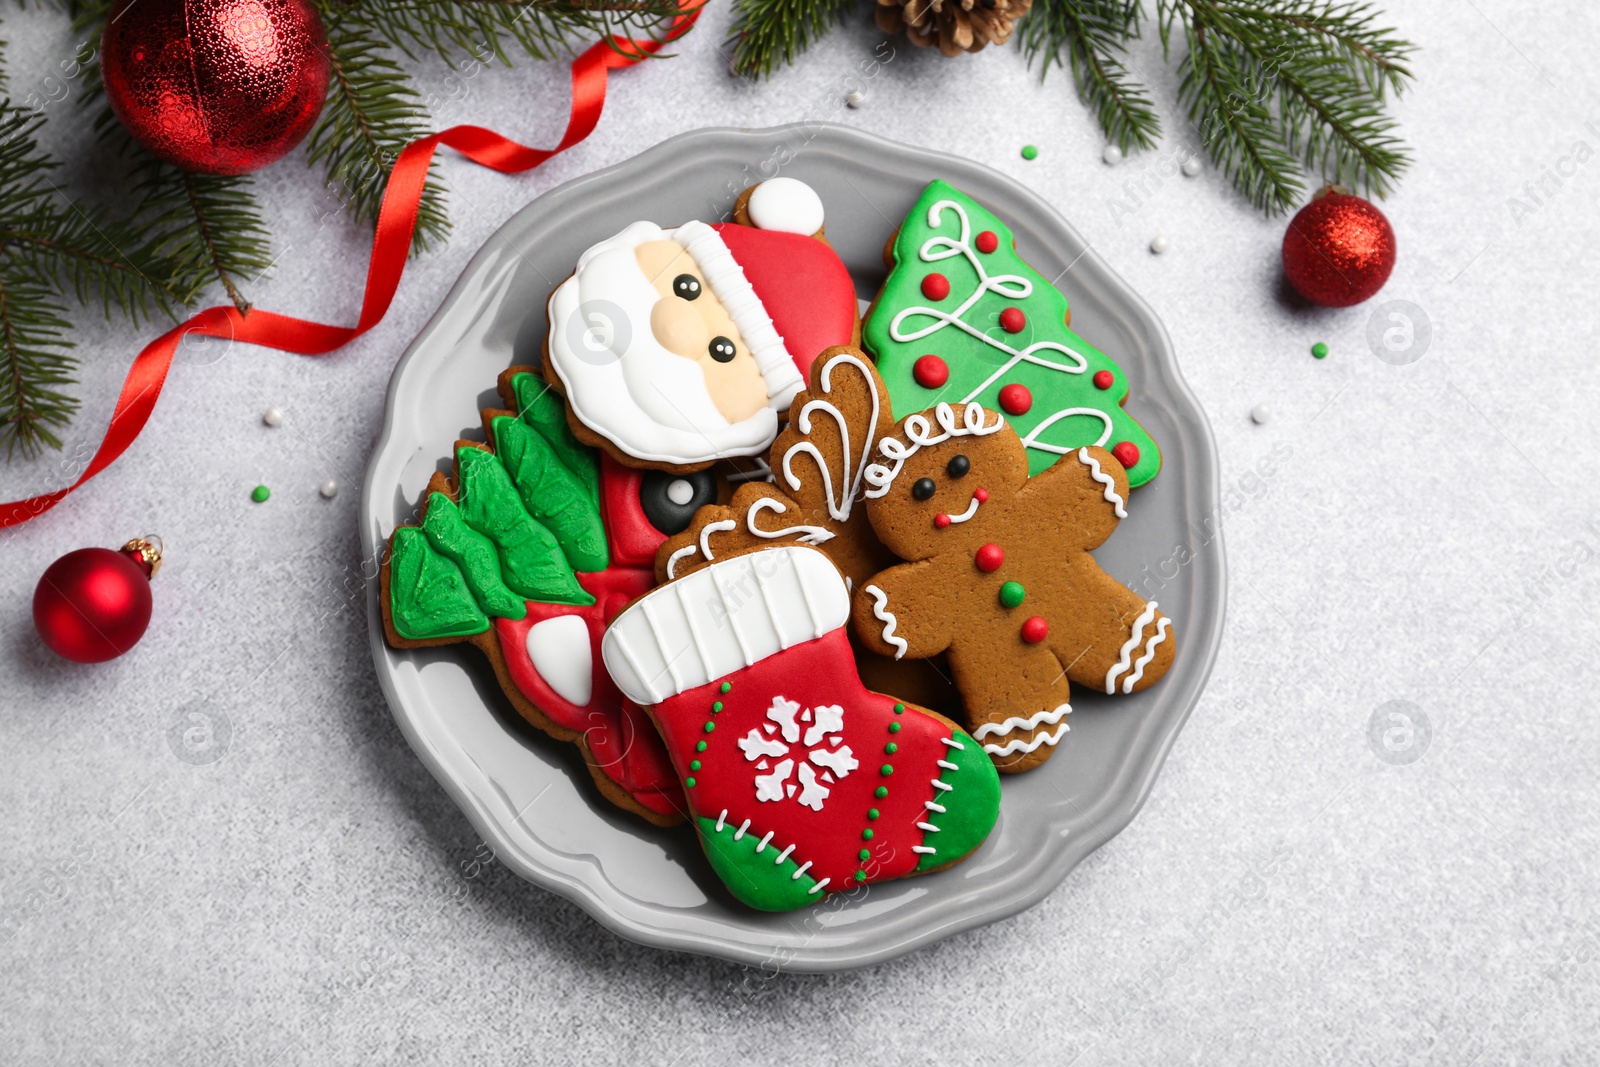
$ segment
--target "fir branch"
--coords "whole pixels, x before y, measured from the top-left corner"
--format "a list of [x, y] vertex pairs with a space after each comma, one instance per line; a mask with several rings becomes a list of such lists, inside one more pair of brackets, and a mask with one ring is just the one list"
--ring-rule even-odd
[[379, 35], [414, 60], [429, 51], [452, 63], [466, 58], [487, 64], [496, 61], [509, 66], [508, 43], [539, 61], [570, 51], [569, 40], [612, 36], [662, 38], [681, 11], [676, 0], [382, 0], [365, 8], [364, 17]]
[[1145, 87], [1133, 79], [1123, 59], [1126, 41], [1139, 37], [1141, 12], [1138, 0], [1036, 0], [1029, 14], [1019, 21], [1019, 42], [1029, 63], [1041, 57], [1041, 80], [1054, 62], [1068, 65], [1082, 102], [1093, 109], [1109, 141], [1124, 151], [1154, 147], [1160, 135], [1160, 124]]
[[790, 64], [816, 40], [843, 22], [855, 6], [855, 0], [734, 0], [735, 18], [726, 44], [732, 49], [732, 67], [742, 75], [768, 77], [779, 66]]
[[78, 361], [70, 354], [74, 344], [65, 337], [70, 325], [66, 310], [49, 289], [5, 258], [5, 247], [0, 245], [0, 438], [9, 460], [17, 451], [30, 458], [44, 446], [60, 449], [62, 442], [53, 429], [67, 426], [80, 403], [60, 388], [75, 383], [72, 373]]

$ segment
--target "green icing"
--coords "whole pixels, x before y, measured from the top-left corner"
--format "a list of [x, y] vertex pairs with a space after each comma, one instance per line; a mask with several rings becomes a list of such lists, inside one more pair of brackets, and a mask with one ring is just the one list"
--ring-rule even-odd
[[395, 630], [405, 639], [416, 640], [466, 636], [484, 632], [489, 628], [489, 620], [480, 609], [457, 565], [433, 550], [422, 529], [402, 526], [394, 536], [390, 561], [390, 610]]
[[817, 882], [806, 874], [795, 877], [799, 867], [792, 854], [781, 863], [775, 863], [770, 848], [757, 856], [756, 851], [761, 835], [748, 832], [735, 841], [736, 827], [726, 824], [719, 833], [714, 820], [699, 817], [697, 824], [706, 855], [718, 876], [736, 898], [750, 907], [765, 911], [789, 911], [814, 903], [823, 898], [823, 892], [810, 892]]
[[508, 474], [493, 454], [482, 449], [465, 447], [457, 450], [457, 468], [460, 487], [460, 514], [468, 526], [487, 537], [498, 548], [501, 577], [507, 587], [527, 600], [578, 605], [594, 604], [594, 598], [579, 585], [554, 534], [528, 515]]
[[485, 612], [492, 616], [520, 620], [526, 616], [526, 606], [522, 598], [506, 586], [502, 579], [499, 559], [495, 546], [489, 539], [466, 523], [453, 501], [442, 493], [436, 492], [429, 495], [422, 528], [431, 546], [456, 564], [464, 576], [471, 592]]
[[928, 833], [925, 843], [936, 844], [937, 853], [919, 854], [918, 871], [940, 866], [964, 857], [981, 845], [995, 825], [999, 814], [1000, 792], [999, 774], [981, 744], [964, 732], [954, 731], [951, 738], [963, 747], [957, 749], [946, 745], [945, 759], [957, 765], [958, 770], [942, 769], [939, 780], [953, 787], [951, 791], [938, 790], [937, 802], [947, 807], [944, 813], [928, 810], [925, 820], [939, 827], [939, 833]]
[[592, 499], [599, 502], [599, 467], [597, 451], [581, 444], [573, 434], [567, 419], [565, 405], [557, 393], [539, 376], [529, 373], [514, 375], [511, 383], [521, 418], [548, 442], [560, 460], [588, 490]]
[[607, 545], [598, 507], [583, 483], [559, 460], [553, 447], [538, 433], [517, 419], [502, 416], [492, 420], [496, 451], [512, 477], [523, 505], [531, 515], [550, 529], [575, 571], [590, 572], [605, 570], [608, 564]]
[[[1030, 474], [1037, 474], [1077, 447], [1103, 442], [1107, 450], [1124, 440], [1137, 446], [1141, 458], [1127, 473], [1134, 488], [1153, 479], [1161, 464], [1160, 450], [1144, 429], [1120, 406], [1129, 391], [1123, 370], [1064, 324], [1069, 304], [1064, 295], [1016, 254], [1010, 229], [984, 207], [943, 181], [929, 184], [899, 230], [893, 249], [894, 265], [863, 328], [863, 340], [888, 388], [894, 411], [903, 415], [931, 408], [939, 402], [960, 403], [973, 400], [1002, 413], [1029, 446]], [[916, 382], [912, 369], [918, 358], [931, 353], [948, 365], [948, 381], [930, 389]], [[1020, 383], [1031, 392], [1032, 406], [1022, 414], [1007, 411], [998, 398], [1003, 386]], [[932, 301], [921, 292], [922, 278], [937, 271], [950, 282], [949, 296]], [[949, 254], [964, 232], [960, 212], [944, 205], [935, 224], [929, 216], [939, 201], [951, 201], [967, 214], [967, 254]], [[1008, 333], [1000, 324], [1000, 313], [1007, 308], [1021, 309], [1027, 321], [1020, 333]], [[1002, 275], [1013, 276], [1004, 285], [1015, 293], [1020, 279], [1032, 285], [1030, 295], [1015, 300], [991, 288]], [[996, 234], [999, 246], [990, 254], [977, 251], [976, 236], [986, 231]], [[1110, 389], [1097, 389], [1092, 380], [1103, 369], [1114, 378]], [[941, 259], [923, 260], [922, 249], [932, 239], [937, 239], [930, 252]], [[981, 264], [991, 287], [977, 295], [984, 280], [974, 262]], [[1030, 355], [1051, 365], [1015, 358], [1031, 348]], [[957, 320], [941, 319], [967, 305]], [[1080, 359], [1085, 365], [1080, 373], [1071, 373]]]

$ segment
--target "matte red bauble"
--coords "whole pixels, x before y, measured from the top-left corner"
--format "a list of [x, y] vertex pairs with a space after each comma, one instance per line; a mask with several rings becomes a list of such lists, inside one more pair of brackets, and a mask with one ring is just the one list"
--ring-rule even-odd
[[1282, 260], [1285, 273], [1295, 290], [1308, 301], [1324, 307], [1347, 307], [1363, 302], [1376, 293], [1387, 280], [1396, 262], [1396, 236], [1386, 217], [1370, 202], [1329, 185], [1317, 193], [1313, 201], [1300, 211], [1290, 223], [1282, 243]]
[[105, 86], [113, 110], [132, 135], [156, 155], [186, 170], [234, 176], [254, 171], [282, 157], [304, 139], [322, 110], [330, 74], [325, 36], [318, 16], [306, 0], [118, 0], [105, 24], [100, 52]]
[[67, 659], [83, 663], [101, 662], [124, 654], [142, 637], [150, 621], [152, 606], [150, 578], [160, 567], [160, 548], [143, 538], [130, 541], [123, 549], [87, 548], [71, 552], [56, 560], [44, 573], [36, 588], [33, 603], [34, 623], [41, 637], [50, 648]]

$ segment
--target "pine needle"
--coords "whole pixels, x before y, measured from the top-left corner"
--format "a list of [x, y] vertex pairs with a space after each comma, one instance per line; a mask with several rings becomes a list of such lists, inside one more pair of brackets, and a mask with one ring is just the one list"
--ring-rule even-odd
[[732, 66], [739, 73], [748, 76], [769, 77], [777, 67], [791, 63], [816, 40], [843, 22], [856, 6], [855, 0], [734, 0], [734, 20], [727, 43], [732, 52]]
[[1146, 89], [1132, 78], [1123, 58], [1127, 41], [1140, 35], [1141, 10], [1137, 0], [1036, 0], [1030, 12], [1018, 23], [1020, 44], [1029, 62], [1042, 58], [1040, 74], [1043, 79], [1053, 62], [1067, 64], [1077, 85], [1080, 100], [1094, 111], [1109, 141], [1124, 151], [1153, 148], [1160, 135], [1160, 124]]

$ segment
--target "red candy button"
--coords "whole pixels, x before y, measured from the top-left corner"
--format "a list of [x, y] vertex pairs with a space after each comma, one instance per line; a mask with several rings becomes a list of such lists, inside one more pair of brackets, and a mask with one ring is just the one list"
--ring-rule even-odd
[[1013, 334], [1021, 332], [1026, 327], [1026, 316], [1020, 308], [1008, 307], [1001, 312], [999, 318], [1000, 324], [1005, 331]]
[[1130, 469], [1137, 465], [1140, 460], [1140, 452], [1136, 445], [1130, 442], [1124, 441], [1115, 445], [1111, 450], [1112, 454], [1125, 468]]
[[1045, 640], [1049, 632], [1048, 623], [1042, 617], [1034, 616], [1026, 620], [1021, 626], [1021, 635], [1024, 641], [1031, 644], [1036, 644]]
[[951, 519], [949, 515], [945, 513], [940, 513], [935, 516], [934, 521], [936, 528], [943, 529], [948, 527], [951, 523]]
[[935, 272], [927, 275], [922, 279], [921, 290], [924, 296], [928, 299], [937, 301], [946, 298], [950, 292], [950, 282], [943, 274]]
[[986, 503], [989, 498], [989, 494], [985, 488], [980, 488], [974, 491], [973, 496], [980, 504]]
[[1004, 551], [996, 544], [990, 543], [982, 546], [977, 550], [975, 557], [975, 563], [980, 570], [986, 573], [992, 573], [1001, 567], [1004, 561]]
[[1092, 380], [1095, 387], [1102, 390], [1107, 390], [1111, 388], [1114, 383], [1114, 377], [1111, 372], [1104, 370], [1100, 370], [1094, 374]]
[[985, 230], [979, 233], [975, 239], [975, 244], [979, 252], [986, 254], [994, 252], [998, 246], [998, 237], [994, 232]]
[[917, 384], [925, 388], [932, 389], [941, 388], [949, 379], [949, 369], [945, 361], [936, 355], [928, 354], [918, 358], [913, 365], [913, 377]]
[[1025, 413], [1032, 407], [1032, 399], [1030, 391], [1024, 386], [1016, 382], [1005, 386], [999, 392], [998, 397], [1002, 410], [1016, 417]]

